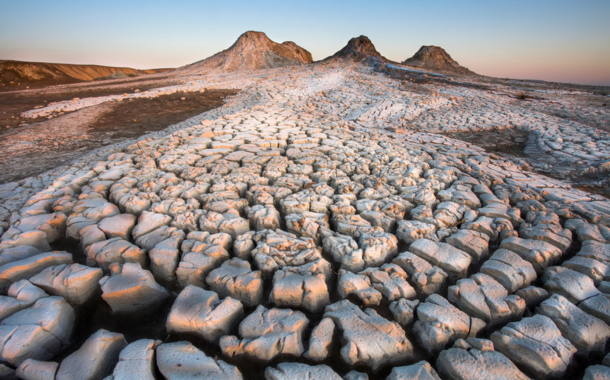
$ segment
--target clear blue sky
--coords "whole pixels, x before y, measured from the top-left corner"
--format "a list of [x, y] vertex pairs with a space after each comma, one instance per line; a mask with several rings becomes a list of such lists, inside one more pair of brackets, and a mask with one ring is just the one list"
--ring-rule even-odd
[[264, 31], [275, 42], [293, 41], [311, 52], [315, 60], [322, 59], [341, 49], [352, 36], [367, 35], [381, 54], [392, 60], [402, 61], [414, 54], [421, 45], [440, 45], [461, 64], [478, 73], [501, 77], [536, 79], [580, 83], [610, 85], [610, 0], [544, 0], [416, 1], [404, 0], [386, 1], [332, 0], [284, 1], [267, 0], [255, 1], [136, 0], [132, 1], [0, 0], [2, 7], [2, 21], [0, 25], [0, 59], [9, 59], [67, 63], [90, 63], [141, 68], [176, 67], [205, 58], [230, 46], [240, 34], [248, 30]]

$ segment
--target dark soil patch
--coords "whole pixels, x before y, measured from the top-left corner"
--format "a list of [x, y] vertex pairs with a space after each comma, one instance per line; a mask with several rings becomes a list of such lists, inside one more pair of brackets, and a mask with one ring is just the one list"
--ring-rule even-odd
[[465, 132], [445, 133], [446, 136], [474, 144], [483, 148], [489, 153], [499, 153], [506, 154], [518, 157], [527, 157], [524, 151], [528, 136], [528, 131], [512, 128], [488, 130], [477, 132]]
[[519, 92], [518, 94], [514, 95], [509, 95], [517, 99], [522, 101], [531, 100], [543, 100], [543, 98], [524, 92]]
[[609, 199], [610, 199], [610, 173], [586, 173], [582, 174], [579, 174], [569, 180], [573, 183], [573, 187], [586, 192], [600, 195]]
[[20, 77], [18, 73], [9, 70], [4, 72], [0, 77], [0, 93], [7, 92], [42, 88], [57, 85], [64, 84], [87, 83], [71, 77], [66, 75], [59, 79], [52, 79], [32, 81], [25, 80]]
[[207, 90], [203, 93], [181, 92], [150, 99], [138, 99], [115, 102], [112, 111], [106, 113], [95, 122], [89, 126], [89, 134], [106, 138], [110, 136], [114, 139], [121, 138], [134, 138], [151, 131], [161, 130], [170, 125], [197, 115], [201, 113], [223, 105], [225, 97], [234, 95], [238, 92], [234, 90]]
[[390, 66], [381, 71], [391, 78], [397, 80], [404, 81], [403, 85], [416, 84], [433, 84], [449, 86], [455, 86], [468, 88], [486, 91], [491, 89], [489, 86], [481, 84], [468, 82], [470, 76], [456, 75], [452, 75], [448, 74], [443, 76], [438, 76], [433, 73], [429, 74], [424, 72], [409, 71], [391, 68]]
[[137, 83], [136, 79], [127, 83], [110, 86], [105, 83], [60, 88], [60, 87], [47, 88], [41, 91], [29, 90], [31, 91], [0, 92], [0, 134], [5, 131], [24, 125], [46, 120], [46, 118], [31, 119], [27, 118], [23, 118], [19, 115], [36, 107], [43, 107], [52, 102], [57, 102], [70, 100], [76, 97], [82, 98], [124, 94], [127, 93], [133, 93], [137, 90], [144, 91], [174, 84], [178, 84], [178, 81], [167, 83]]

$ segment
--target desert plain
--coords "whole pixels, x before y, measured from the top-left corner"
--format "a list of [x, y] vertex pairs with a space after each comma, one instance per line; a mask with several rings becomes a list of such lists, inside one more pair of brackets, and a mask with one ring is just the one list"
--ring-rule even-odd
[[[245, 32], [231, 47], [209, 58], [177, 69], [145, 72], [53, 67], [18, 69], [1, 61], [5, 80], [0, 96], [0, 349], [0, 377], [28, 379], [533, 379], [610, 379], [607, 342], [610, 337], [610, 88], [486, 77], [460, 66], [441, 47], [425, 46], [402, 63], [385, 59], [366, 36], [355, 37], [333, 56], [314, 63], [310, 53], [293, 42], [275, 43], [262, 32]], [[32, 72], [45, 71], [44, 81], [33, 80]]]

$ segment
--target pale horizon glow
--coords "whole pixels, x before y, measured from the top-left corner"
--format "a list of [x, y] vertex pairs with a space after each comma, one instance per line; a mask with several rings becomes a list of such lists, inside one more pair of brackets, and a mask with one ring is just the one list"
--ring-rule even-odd
[[292, 41], [311, 52], [314, 60], [321, 60], [341, 49], [351, 37], [367, 35], [381, 54], [389, 59], [400, 62], [410, 57], [423, 45], [440, 45], [460, 64], [480, 74], [505, 78], [528, 79], [610, 86], [610, 2], [605, 0], [584, 0], [579, 2], [560, 0], [494, 2], [482, 1], [438, 1], [430, 4], [419, 1], [398, 0], [374, 3], [359, 0], [326, 2], [318, 0], [296, 3], [267, 0], [257, 2], [237, 1], [222, 2], [179, 0], [173, 2], [133, 0], [129, 2], [110, 0], [102, 2], [24, 0], [3, 5], [3, 21], [0, 25], [0, 59], [58, 63], [93, 64], [144, 69], [182, 66], [208, 57], [229, 47], [246, 30], [264, 31], [274, 42]]

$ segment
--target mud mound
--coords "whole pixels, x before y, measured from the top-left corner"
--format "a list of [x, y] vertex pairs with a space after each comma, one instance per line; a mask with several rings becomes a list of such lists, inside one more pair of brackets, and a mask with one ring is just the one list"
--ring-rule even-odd
[[368, 37], [360, 35], [361, 36], [350, 39], [347, 45], [332, 56], [326, 59], [336, 59], [340, 58], [347, 59], [351, 59], [357, 61], [363, 61], [371, 57], [377, 57], [386, 60], [376, 49], [375, 47]]
[[193, 74], [200, 74], [212, 71], [223, 72], [229, 72], [241, 70], [249, 70], [275, 68], [309, 63], [313, 61], [310, 53], [293, 42], [290, 41], [279, 44], [268, 38], [265, 33], [253, 31], [248, 31], [240, 36], [234, 44], [227, 49], [201, 61], [186, 66], [182, 68], [184, 73]]
[[401, 62], [406, 65], [441, 71], [463, 74], [476, 74], [460, 65], [454, 60], [451, 57], [445, 50], [437, 46], [422, 46], [413, 57]]

